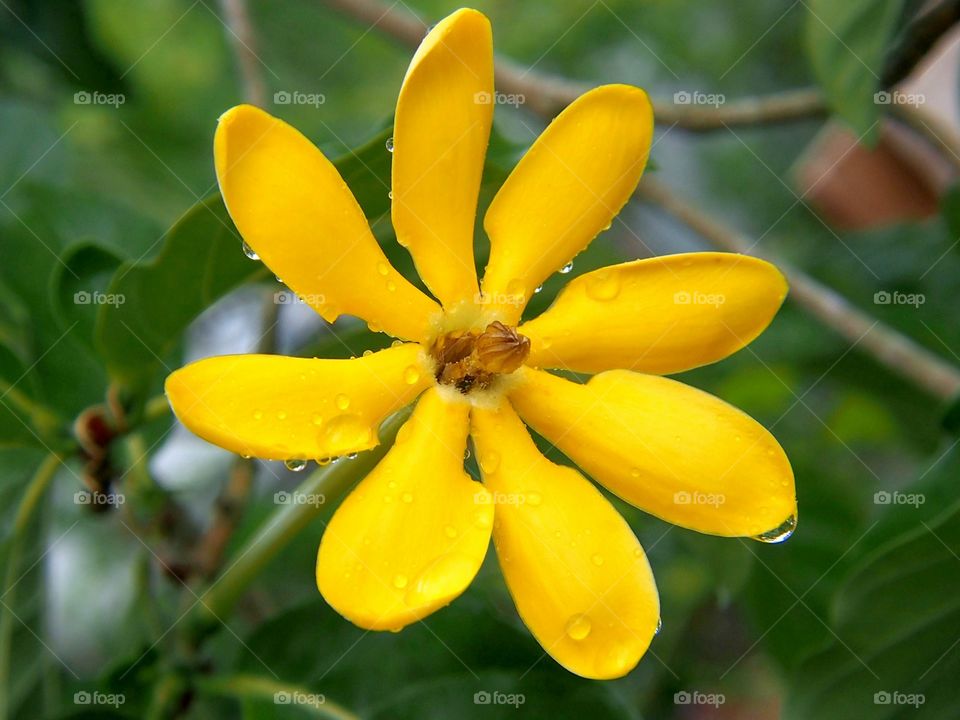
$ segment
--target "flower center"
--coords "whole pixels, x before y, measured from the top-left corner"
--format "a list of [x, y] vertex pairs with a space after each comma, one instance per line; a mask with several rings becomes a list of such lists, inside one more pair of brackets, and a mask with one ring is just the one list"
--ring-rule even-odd
[[518, 369], [526, 359], [530, 350], [530, 340], [513, 328], [495, 320], [481, 332], [468, 330], [455, 331], [440, 336], [430, 350], [437, 364], [436, 379], [439, 384], [452, 386], [465, 395], [476, 389], [487, 389], [498, 376], [511, 373]]

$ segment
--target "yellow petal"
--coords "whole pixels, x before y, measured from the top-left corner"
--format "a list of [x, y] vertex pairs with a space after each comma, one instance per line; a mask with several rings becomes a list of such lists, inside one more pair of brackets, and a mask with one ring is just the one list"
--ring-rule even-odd
[[647, 161], [653, 130], [653, 114], [646, 92], [627, 85], [608, 85], [586, 92], [563, 111], [538, 138], [504, 183], [486, 213], [484, 226], [491, 241], [491, 252], [482, 287], [486, 299], [509, 325], [518, 319], [526, 301], [544, 280], [585, 248], [598, 233], [608, 226], [635, 189]]
[[207, 358], [183, 367], [166, 378], [166, 395], [178, 419], [191, 431], [210, 442], [240, 454], [268, 459], [313, 459], [328, 458], [371, 448], [378, 444], [377, 428], [388, 415], [412, 402], [420, 392], [432, 382], [428, 362], [419, 345], [405, 344], [351, 360], [308, 359], [269, 355], [239, 355]]
[[493, 61], [490, 22], [478, 11], [461, 8], [437, 24], [425, 38], [414, 57], [403, 82], [396, 109], [392, 177], [392, 218], [399, 242], [408, 247], [423, 281], [448, 309], [463, 299], [472, 302], [478, 290], [473, 252], [474, 230], [478, 194], [493, 114]]
[[594, 478], [623, 499], [667, 521], [705, 533], [727, 536], [765, 536], [767, 541], [778, 540], [795, 524], [796, 508], [794, 477], [788, 460], [773, 435], [747, 415], [707, 393], [666, 378], [617, 370], [597, 374], [583, 386], [543, 372], [526, 368], [510, 397], [523, 419]]
[[788, 289], [782, 274], [770, 263], [745, 255], [705, 252], [650, 258], [599, 269], [573, 279], [546, 312], [520, 328], [521, 333], [531, 339], [531, 353], [527, 362], [530, 366], [562, 368], [592, 374], [611, 369], [628, 369], [652, 373], [673, 373], [714, 362], [744, 347], [764, 330], [780, 307]]
[[434, 388], [425, 392], [409, 421], [401, 428], [396, 444], [337, 510], [325, 532], [318, 552], [317, 581], [320, 592], [333, 608], [360, 627], [377, 630], [397, 630], [448, 604], [465, 590], [482, 564], [489, 541], [494, 511], [487, 491], [462, 470], [468, 428], [469, 404], [445, 399]]
[[229, 212], [245, 241], [280, 279], [331, 323], [341, 312], [361, 317], [377, 329], [408, 340], [427, 341], [432, 333], [432, 324], [439, 307], [392, 268], [373, 236], [357, 202], [335, 168], [311, 142], [291, 126], [257, 108], [242, 104], [221, 115], [215, 137], [215, 163], [220, 189]]
[[643, 550], [627, 523], [593, 485], [573, 469], [555, 465], [542, 456], [509, 403], [503, 402], [497, 410], [478, 409], [473, 412], [472, 433], [485, 486], [492, 492], [496, 508], [493, 537], [504, 575], [521, 617], [547, 652], [569, 671], [588, 678], [605, 679], [623, 676], [637, 664], [656, 632], [659, 619], [659, 601], [654, 579]]

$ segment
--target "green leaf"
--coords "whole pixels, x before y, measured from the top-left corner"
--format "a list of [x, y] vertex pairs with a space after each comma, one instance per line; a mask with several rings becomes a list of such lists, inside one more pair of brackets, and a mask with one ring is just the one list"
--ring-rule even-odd
[[954, 650], [960, 610], [960, 506], [954, 506], [936, 522], [923, 523], [873, 554], [852, 573], [833, 602], [833, 643], [811, 656], [800, 666], [787, 707], [787, 718], [829, 720], [868, 717], [876, 719], [908, 717], [920, 720], [957, 716], [960, 711], [960, 700], [951, 681], [960, 671], [960, 654]]
[[333, 163], [350, 189], [368, 219], [372, 220], [390, 212], [390, 197], [392, 157], [386, 146], [387, 140], [392, 137], [392, 124], [382, 130], [365, 144], [346, 154]]
[[168, 232], [160, 253], [148, 263], [126, 263], [119, 268], [106, 293], [116, 301], [98, 306], [96, 340], [100, 353], [106, 360], [111, 377], [131, 390], [141, 390], [163, 365], [188, 325], [201, 311], [230, 290], [245, 282], [268, 275], [262, 264], [252, 262], [241, 252], [242, 242], [219, 196], [212, 196], [190, 209]]
[[824, 91], [832, 109], [870, 144], [878, 137], [878, 123], [883, 105], [875, 100], [875, 95], [880, 89], [880, 81], [887, 49], [903, 6], [903, 0], [808, 0], [807, 6], [806, 31], [807, 50], [815, 74]]

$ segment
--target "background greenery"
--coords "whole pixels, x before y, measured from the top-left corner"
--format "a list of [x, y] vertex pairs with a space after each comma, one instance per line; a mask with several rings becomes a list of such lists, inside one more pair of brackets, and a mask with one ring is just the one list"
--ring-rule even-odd
[[[329, 328], [302, 307], [273, 302], [280, 285], [260, 264], [247, 259], [215, 193], [210, 143], [217, 116], [244, 96], [222, 5], [211, 0], [2, 0], [0, 14], [0, 547], [4, 580], [0, 609], [0, 712], [10, 717], [306, 717], [504, 717], [960, 718], [960, 702], [951, 682], [960, 668], [960, 514], [956, 502], [960, 454], [944, 424], [945, 398], [934, 399], [790, 302], [750, 350], [683, 378], [737, 405], [772, 429], [794, 463], [800, 507], [799, 529], [784, 546], [709, 537], [672, 527], [618, 503], [648, 551], [662, 597], [663, 629], [639, 667], [623, 680], [600, 684], [570, 676], [544, 654], [516, 617], [492, 554], [471, 589], [448, 608], [399, 634], [363, 633], [333, 613], [316, 593], [312, 567], [327, 512], [304, 518], [277, 558], [257, 564], [248, 589], [230, 573], [276, 508], [274, 494], [303, 480], [277, 463], [248, 463], [208, 446], [174, 425], [160, 394], [164, 375], [188, 358], [265, 347], [294, 354], [348, 357], [390, 342], [347, 318]], [[627, 81], [669, 100], [678, 89], [723, 94], [730, 99], [819, 84], [836, 113], [870, 141], [882, 108], [871, 102], [883, 64], [921, 3], [891, 0], [726, 0], [513, 2], [486, 0], [475, 4], [492, 19], [497, 51], [526, 66], [590, 83]], [[662, 126], [654, 151], [655, 175], [776, 253], [946, 360], [960, 363], [958, 222], [950, 201], [942, 218], [837, 237], [790, 188], [790, 169], [825, 120], [815, 117], [783, 125], [729, 128], [698, 135]], [[317, 0], [249, 1], [268, 110], [293, 123], [338, 161], [396, 266], [411, 273], [410, 257], [393, 240], [387, 212], [390, 115], [411, 51]], [[634, 203], [575, 263], [575, 274], [618, 260], [709, 247], [657, 208]], [[482, 203], [546, 122], [528, 110], [500, 106]], [[72, 425], [84, 410], [108, 404], [98, 415], [128, 424], [101, 456], [79, 452]], [[82, 488], [123, 494], [124, 505], [98, 513], [74, 499]], [[433, 23], [457, 4], [422, 0], [393, 7]], [[893, 289], [925, 295], [922, 307], [875, 305], [873, 293]], [[320, 708], [275, 705], [274, 692], [298, 690], [326, 696]], [[478, 690], [525, 694], [522, 708], [474, 705]], [[924, 693], [923, 706], [877, 705], [874, 692]], [[280, 91], [324, 94], [323, 105], [278, 105], [270, 100]], [[721, 707], [676, 705], [680, 691], [724, 694]], [[924, 494], [920, 506], [876, 504], [878, 490]], [[122, 306], [76, 304], [82, 291], [124, 294]], [[77, 692], [123, 694], [120, 707], [77, 704]], [[75, 92], [122, 93], [120, 106], [77, 103]], [[553, 277], [528, 312], [544, 309], [566, 278]], [[345, 483], [353, 472], [344, 460], [323, 473]]]

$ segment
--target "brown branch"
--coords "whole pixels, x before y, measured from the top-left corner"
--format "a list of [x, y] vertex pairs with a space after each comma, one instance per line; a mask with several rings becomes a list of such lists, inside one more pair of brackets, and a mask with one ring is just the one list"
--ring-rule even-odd
[[245, 0], [220, 0], [228, 36], [240, 72], [244, 98], [246, 102], [263, 107], [266, 101], [266, 87], [263, 80], [260, 66], [261, 62], [256, 52], [256, 41]]
[[[853, 342], [895, 373], [908, 379], [937, 398], [948, 400], [960, 393], [960, 371], [910, 339], [857, 308], [836, 292], [774, 256], [766, 253], [765, 258], [783, 271], [791, 287], [790, 297], [839, 334]], [[685, 200], [657, 180], [645, 177], [638, 190], [638, 196], [657, 204], [720, 249], [736, 253], [753, 254], [754, 243], [714, 219]]]

